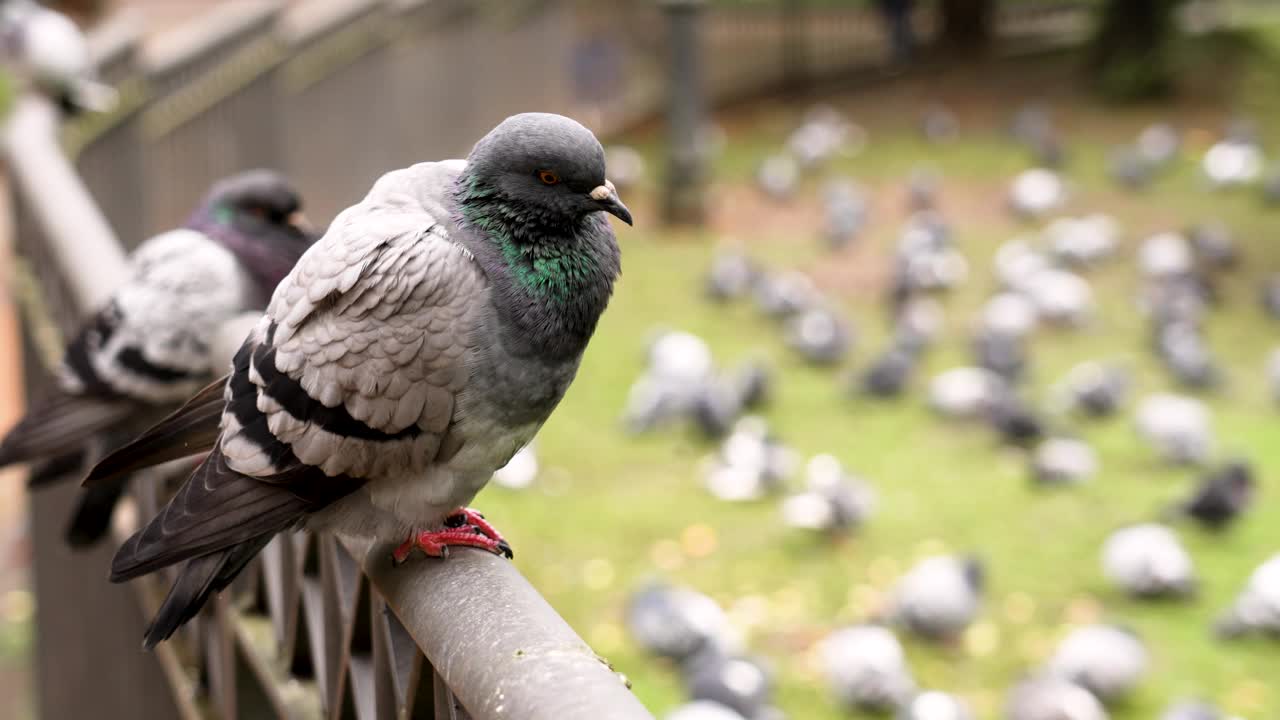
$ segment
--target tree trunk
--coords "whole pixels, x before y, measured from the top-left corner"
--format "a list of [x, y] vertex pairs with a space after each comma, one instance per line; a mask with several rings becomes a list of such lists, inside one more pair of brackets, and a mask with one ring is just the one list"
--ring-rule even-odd
[[1170, 41], [1175, 31], [1174, 11], [1180, 0], [1107, 0], [1101, 10], [1090, 53], [1090, 68], [1105, 94], [1118, 99], [1138, 99], [1167, 94], [1173, 88], [1173, 73], [1170, 63]]
[[981, 54], [989, 48], [992, 38], [996, 4], [994, 0], [941, 0], [941, 44], [948, 51], [966, 54]]

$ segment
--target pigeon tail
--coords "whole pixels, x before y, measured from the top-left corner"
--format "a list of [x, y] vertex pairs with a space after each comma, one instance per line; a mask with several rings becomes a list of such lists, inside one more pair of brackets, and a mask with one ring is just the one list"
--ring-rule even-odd
[[115, 478], [108, 482], [100, 483], [86, 489], [80, 496], [74, 513], [65, 532], [67, 543], [74, 548], [86, 548], [98, 542], [109, 530], [115, 506], [128, 485], [128, 476]]
[[[109, 400], [56, 393], [37, 403], [0, 442], [0, 468], [17, 463], [28, 462], [41, 458], [57, 457], [76, 452], [89, 436], [124, 421], [137, 412], [131, 403], [117, 399]], [[53, 473], [44, 473], [43, 477], [52, 478]]]
[[168, 639], [181, 626], [200, 612], [211, 596], [228, 586], [253, 557], [267, 545], [273, 534], [265, 534], [217, 552], [192, 559], [184, 566], [178, 579], [171, 588], [157, 613], [145, 631], [143, 645], [144, 649], [151, 650], [160, 642]]

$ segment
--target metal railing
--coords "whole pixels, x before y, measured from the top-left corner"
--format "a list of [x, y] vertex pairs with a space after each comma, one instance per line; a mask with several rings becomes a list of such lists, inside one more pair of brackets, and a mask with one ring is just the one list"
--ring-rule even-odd
[[[225, 4], [173, 32], [143, 42], [138, 17], [120, 17], [99, 27], [90, 40], [104, 78], [119, 89], [121, 101], [110, 115], [83, 117], [56, 129], [51, 107], [32, 97], [21, 102], [4, 136], [9, 169], [18, 188], [16, 288], [25, 311], [29, 386], [58, 358], [59, 338], [73, 329], [82, 311], [98, 302], [120, 276], [122, 250], [182, 220], [213, 180], [248, 167], [276, 166], [297, 181], [313, 218], [326, 220], [362, 196], [381, 172], [425, 159], [461, 156], [478, 136], [509, 113], [534, 109], [574, 114], [604, 134], [654, 116], [662, 110], [667, 36], [659, 3], [487, 0], [309, 0], [286, 7], [272, 0]], [[62, 544], [61, 531], [77, 489], [72, 483], [33, 493], [31, 503], [40, 713], [47, 720], [74, 718], [434, 718], [560, 720], [650, 717], [604, 660], [596, 656], [508, 562], [482, 553], [459, 552], [448, 561], [389, 570], [386, 551], [303, 534], [279, 537], [225, 594], [175, 639], [148, 656], [137, 651], [143, 619], [157, 607], [171, 574], [141, 580], [126, 589], [104, 583], [111, 547], [75, 554]], [[878, 65], [887, 57], [877, 18], [863, 8], [813, 10], [799, 15], [714, 5], [705, 9], [702, 54], [707, 99], [714, 104], [775, 86]], [[158, 508], [168, 479], [158, 470], [136, 480], [133, 501], [118, 517], [120, 536]], [[1001, 17], [1001, 28], [1040, 27], [1050, 21], [1027, 10], [1024, 19]], [[924, 35], [931, 26], [927, 11], [919, 20]]]

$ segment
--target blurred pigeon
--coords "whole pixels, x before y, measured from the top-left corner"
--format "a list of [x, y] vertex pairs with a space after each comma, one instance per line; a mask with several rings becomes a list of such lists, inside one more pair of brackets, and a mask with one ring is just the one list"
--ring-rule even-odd
[[1167, 708], [1160, 716], [1160, 720], [1225, 720], [1222, 712], [1211, 703], [1195, 700], [1183, 700], [1175, 703]]
[[1062, 326], [1075, 327], [1083, 325], [1092, 314], [1094, 303], [1092, 288], [1084, 278], [1065, 270], [1047, 269], [1036, 273], [1028, 277], [1022, 289], [1036, 308], [1037, 316], [1048, 323]]
[[850, 181], [835, 181], [827, 184], [824, 190], [824, 225], [823, 234], [827, 246], [833, 249], [843, 248], [854, 242], [867, 223], [869, 208], [864, 192]]
[[920, 351], [932, 345], [941, 333], [945, 319], [944, 309], [937, 299], [926, 297], [911, 297], [899, 306], [894, 317], [893, 340], [895, 344], [904, 349], [912, 351]]
[[1139, 249], [1138, 263], [1142, 274], [1151, 279], [1165, 279], [1189, 274], [1194, 270], [1195, 261], [1192, 246], [1183, 234], [1172, 232], [1164, 232], [1145, 238]]
[[800, 178], [800, 166], [792, 156], [784, 154], [774, 154], [764, 159], [758, 168], [756, 176], [757, 184], [764, 193], [771, 198], [778, 201], [790, 200], [796, 193]]
[[1165, 460], [1176, 463], [1198, 463], [1207, 459], [1213, 449], [1214, 441], [1210, 425], [1211, 421], [1208, 408], [1197, 399], [1171, 394], [1155, 394], [1144, 399], [1138, 407], [1135, 420], [1138, 432]]
[[1137, 148], [1130, 146], [1122, 146], [1111, 149], [1108, 158], [1108, 167], [1110, 176], [1119, 184], [1131, 190], [1139, 190], [1148, 186], [1153, 178], [1154, 168]]
[[1050, 437], [1041, 442], [1036, 448], [1032, 458], [1032, 468], [1034, 479], [1043, 484], [1076, 484], [1089, 478], [1096, 474], [1098, 467], [1097, 453], [1085, 442], [1078, 439], [1062, 437]]
[[759, 361], [747, 361], [737, 368], [732, 377], [741, 408], [745, 410], [756, 410], [765, 406], [772, 397], [773, 389], [773, 373], [769, 366]]
[[836, 458], [830, 455], [817, 455], [806, 466], [806, 491], [789, 496], [782, 503], [783, 522], [792, 527], [836, 534], [845, 532], [862, 524], [873, 509], [875, 502], [875, 493], [866, 482], [847, 473]]
[[912, 212], [936, 209], [938, 202], [938, 195], [942, 181], [941, 175], [936, 169], [929, 167], [916, 167], [910, 173], [907, 180], [907, 207]]
[[1150, 166], [1154, 168], [1160, 168], [1169, 164], [1176, 158], [1181, 146], [1181, 138], [1177, 130], [1171, 124], [1162, 122], [1153, 124], [1143, 129], [1136, 139], [1135, 148], [1140, 157]]
[[1187, 322], [1169, 322], [1158, 326], [1156, 332], [1156, 347], [1158, 355], [1179, 383], [1187, 388], [1202, 389], [1215, 386], [1221, 381], [1222, 373], [1208, 347], [1207, 342], [1197, 327]]
[[1220, 618], [1215, 628], [1220, 637], [1230, 638], [1250, 634], [1264, 634], [1274, 637], [1280, 637], [1280, 553], [1269, 558], [1252, 573], [1245, 588], [1237, 597], [1231, 609]]
[[759, 717], [769, 705], [772, 695], [772, 680], [769, 672], [761, 662], [753, 658], [733, 655], [725, 656], [713, 649], [694, 655], [685, 671], [685, 680], [690, 698], [694, 700], [710, 701], [731, 709], [749, 719]]
[[1005, 719], [1010, 720], [1107, 720], [1108, 714], [1102, 705], [1092, 693], [1079, 685], [1062, 678], [1050, 676], [1043, 676], [1021, 682], [1010, 692], [1005, 711]]
[[65, 113], [74, 114], [87, 111], [102, 112], [110, 110], [117, 102], [117, 93], [113, 88], [97, 81], [96, 70], [86, 38], [74, 22], [64, 15], [32, 0], [8, 0], [0, 6], [0, 57], [33, 87], [39, 89], [57, 102]]
[[785, 318], [814, 306], [819, 302], [821, 295], [809, 276], [799, 271], [787, 271], [779, 273], [766, 275], [760, 278], [756, 284], [754, 293], [755, 301], [760, 310], [770, 317]]
[[827, 680], [839, 700], [848, 706], [871, 711], [884, 711], [894, 708], [909, 699], [915, 687], [902, 646], [892, 632], [883, 627], [872, 625], [858, 625], [836, 631], [822, 641], [821, 655]]
[[783, 480], [791, 475], [796, 461], [795, 454], [772, 435], [762, 418], [747, 416], [738, 420], [733, 430], [725, 439], [717, 456], [706, 466], [704, 481], [709, 491], [722, 500], [733, 501], [757, 500], [779, 488]]
[[937, 210], [919, 210], [911, 213], [904, 225], [898, 239], [897, 252], [900, 256], [909, 256], [944, 250], [951, 247], [951, 226]]
[[1068, 409], [1078, 411], [1091, 417], [1105, 417], [1114, 414], [1126, 400], [1131, 383], [1130, 374], [1123, 366], [1098, 362], [1086, 362], [1073, 367], [1059, 384], [1056, 391], [1062, 404]]
[[1097, 264], [1114, 254], [1119, 241], [1120, 229], [1115, 219], [1107, 215], [1096, 213], [1080, 217], [1058, 218], [1048, 224], [1043, 233], [1046, 247], [1055, 260], [1064, 265], [1075, 268], [1086, 268]]
[[877, 397], [895, 397], [901, 394], [910, 380], [911, 375], [918, 364], [918, 351], [895, 344], [876, 359], [858, 379], [858, 387], [866, 394]]
[[1104, 702], [1119, 700], [1131, 692], [1149, 671], [1149, 657], [1145, 645], [1132, 631], [1115, 626], [1098, 624], [1076, 628], [1062, 640], [1048, 663], [1047, 672], [1084, 687]]
[[1251, 466], [1246, 461], [1236, 460], [1206, 472], [1201, 479], [1193, 495], [1178, 506], [1179, 512], [1194, 519], [1207, 528], [1215, 530], [1223, 529], [1249, 507], [1254, 495], [1255, 483]]
[[1036, 306], [1024, 294], [1013, 292], [1002, 292], [989, 299], [983, 306], [980, 319], [980, 335], [994, 335], [1012, 339], [1019, 339], [1025, 337], [1035, 329], [1038, 319]]
[[749, 720], [733, 710], [718, 703], [704, 700], [697, 700], [680, 706], [666, 715], [663, 720]]
[[921, 120], [921, 130], [925, 139], [934, 143], [942, 143], [954, 141], [959, 136], [959, 122], [954, 112], [944, 105], [940, 104], [933, 104], [926, 109]]
[[530, 487], [538, 476], [539, 465], [534, 445], [531, 441], [513, 455], [506, 465], [494, 472], [492, 480], [495, 484], [511, 489], [524, 489]]
[[972, 340], [972, 351], [976, 364], [994, 373], [1009, 382], [1014, 382], [1021, 378], [1027, 366], [1027, 352], [1022, 335], [986, 330], [981, 330]]
[[893, 591], [890, 615], [894, 622], [922, 638], [933, 640], [950, 640], [959, 636], [972, 622], [979, 611], [984, 591], [985, 575], [982, 563], [973, 556], [933, 556], [920, 561], [899, 580]]
[[604, 173], [603, 148], [588, 129], [564, 116], [534, 113], [510, 116], [477, 143], [467, 161], [424, 163], [383, 175], [361, 202], [343, 211], [277, 290], [262, 322], [238, 355], [225, 391], [216, 386], [94, 469], [89, 484], [130, 463], [148, 463], [195, 434], [210, 455], [153, 521], [124, 543], [113, 560], [111, 580], [125, 581], [187, 560], [145, 637], [148, 648], [168, 637], [222, 590], [279, 531], [317, 525], [383, 542], [408, 536], [391, 557], [401, 563], [417, 550], [437, 558], [459, 545], [510, 555], [510, 547], [479, 514], [462, 507], [542, 426], [569, 385], [609, 297], [619, 268], [619, 250], [605, 213], [632, 220]]
[[688, 412], [694, 424], [704, 437], [711, 439], [721, 438], [728, 433], [743, 410], [741, 391], [734, 378], [718, 376], [700, 385], [694, 390]]
[[828, 308], [816, 307], [804, 311], [791, 317], [787, 322], [786, 339], [788, 345], [810, 363], [816, 365], [833, 365], [842, 361], [853, 343], [852, 331], [847, 320]]
[[676, 331], [661, 331], [650, 343], [647, 354], [648, 367], [645, 373], [632, 387], [624, 416], [627, 426], [634, 432], [647, 431], [689, 413], [697, 402], [704, 399], [714, 381], [714, 361], [709, 347], [703, 339], [688, 332]]
[[1037, 103], [1029, 103], [1019, 108], [1012, 120], [1010, 130], [1013, 137], [1016, 141], [1026, 144], [1030, 144], [1042, 137], [1052, 134], [1053, 128], [1051, 116], [1047, 108]]
[[1051, 269], [1051, 263], [1048, 256], [1034, 248], [1026, 238], [1016, 238], [1002, 244], [995, 252], [994, 261], [996, 275], [1003, 287], [1023, 292], [1030, 286], [1030, 281], [1042, 272]]
[[932, 379], [929, 389], [929, 404], [937, 412], [945, 417], [960, 418], [971, 418], [980, 417], [987, 412], [1005, 391], [1005, 384], [999, 376], [983, 368], [971, 367], [962, 367], [944, 371]]
[[[90, 437], [98, 437], [99, 451], [112, 451], [177, 407], [182, 401], [228, 369], [228, 355], [213, 355], [214, 344], [224, 325], [248, 310], [262, 310], [279, 281], [286, 276], [313, 239], [297, 225], [301, 200], [289, 182], [274, 172], [259, 170], [232, 176], [215, 184], [183, 229], [165, 232], [142, 243], [130, 256], [127, 278], [70, 342], [55, 382], [0, 443], [0, 467], [19, 462], [74, 457]], [[93, 542], [107, 532], [112, 510], [128, 479], [124, 476], [83, 493], [69, 529], [69, 538], [76, 546]], [[67, 476], [39, 471], [31, 476], [33, 485]]]
[[1202, 265], [1211, 270], [1227, 270], [1236, 267], [1239, 261], [1239, 255], [1235, 240], [1230, 228], [1220, 221], [1209, 221], [1192, 226], [1188, 234], [1194, 253]]
[[1124, 528], [1113, 533], [1104, 544], [1102, 558], [1103, 571], [1111, 582], [1130, 595], [1143, 598], [1182, 596], [1190, 593], [1195, 589], [1196, 579], [1191, 558], [1180, 542], [1175, 532], [1166, 526], [1155, 524], [1143, 524]]
[[1034, 168], [1018, 174], [1011, 183], [1009, 194], [1009, 203], [1012, 210], [1020, 216], [1033, 219], [1041, 217], [1058, 209], [1065, 204], [1067, 197], [1067, 189], [1064, 181], [1055, 171], [1044, 168]]
[[865, 142], [865, 130], [848, 121], [838, 110], [826, 105], [820, 105], [809, 109], [803, 122], [787, 138], [787, 148], [790, 154], [798, 163], [800, 168], [808, 170], [823, 164], [842, 151], [859, 149]]
[[647, 652], [681, 663], [688, 661], [703, 652], [735, 652], [738, 642], [727, 617], [717, 603], [709, 597], [691, 589], [664, 585], [652, 585], [635, 592], [628, 601], [625, 613], [625, 624], [636, 643]]
[[1263, 170], [1264, 159], [1260, 148], [1252, 141], [1228, 138], [1214, 144], [1206, 152], [1202, 161], [1202, 170], [1213, 187], [1222, 188], [1248, 184], [1257, 180]]
[[958, 697], [939, 691], [925, 691], [917, 694], [900, 707], [896, 716], [896, 720], [973, 720], [974, 716], [966, 703]]
[[759, 275], [759, 271], [748, 257], [738, 252], [721, 252], [713, 261], [705, 280], [705, 291], [708, 298], [719, 301], [736, 299], [750, 292]]
[[624, 145], [613, 145], [605, 148], [605, 163], [609, 170], [610, 178], [619, 192], [634, 189], [645, 178], [645, 163], [643, 157], [635, 148]]

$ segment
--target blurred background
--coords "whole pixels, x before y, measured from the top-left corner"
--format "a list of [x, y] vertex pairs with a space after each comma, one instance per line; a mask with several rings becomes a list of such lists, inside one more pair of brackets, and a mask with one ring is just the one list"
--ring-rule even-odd
[[[1273, 0], [248, 0], [105, 0], [53, 3], [85, 28], [101, 80], [117, 91], [111, 109], [66, 118], [60, 141], [126, 246], [180, 223], [214, 180], [247, 167], [277, 167], [297, 182], [309, 217], [322, 227], [388, 169], [461, 155], [502, 117], [531, 109], [565, 113], [593, 128], [607, 147], [610, 174], [637, 220], [619, 231], [624, 274], [570, 393], [540, 435], [475, 502], [513, 541], [516, 566], [657, 716], [696, 720], [822, 719], [896, 713], [909, 718], [1280, 718], [1280, 559], [1277, 504], [1280, 293], [1280, 3]], [[78, 317], [69, 292], [21, 201], [3, 191], [0, 202], [0, 428], [15, 420]], [[108, 554], [71, 555], [39, 521], [68, 500], [28, 498], [20, 471], [0, 474], [0, 718], [41, 718], [35, 692], [41, 566], [103, 568]], [[111, 610], [66, 594], [53, 602], [91, 624], [112, 624]], [[23, 71], [18, 60], [0, 78], [0, 116], [12, 108]]]

